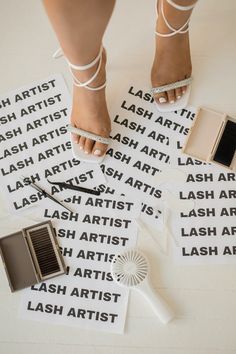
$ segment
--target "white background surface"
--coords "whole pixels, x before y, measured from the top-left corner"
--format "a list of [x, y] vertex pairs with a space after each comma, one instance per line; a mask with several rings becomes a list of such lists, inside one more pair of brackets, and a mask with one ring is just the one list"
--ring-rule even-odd
[[[100, 333], [62, 326], [55, 326], [17, 319], [17, 315], [20, 293], [11, 296], [2, 266], [0, 270], [0, 354], [54, 353], [113, 354], [227, 354], [236, 353], [235, 319], [236, 315], [236, 267], [232, 265], [190, 266], [177, 266], [158, 252], [151, 240], [147, 240], [145, 247], [151, 254], [152, 277], [155, 288], [161, 293], [174, 308], [176, 313], [176, 320], [166, 326], [160, 324], [145, 301], [138, 294], [132, 293], [130, 301], [125, 335], [115, 335]], [[235, 91], [236, 35], [236, 0], [200, 0], [195, 10], [191, 24], [191, 37], [194, 81], [190, 103], [194, 106], [203, 105], [236, 115]], [[11, 0], [5, 1], [1, 0], [0, 29], [1, 37], [0, 94], [4, 94], [12, 89], [48, 76], [55, 72], [62, 72], [70, 84], [69, 76], [63, 60], [54, 62], [50, 55], [58, 45], [54, 34], [45, 15], [40, 1], [25, 0], [21, 1]], [[104, 41], [109, 57], [109, 85], [112, 85], [112, 75], [119, 73], [134, 79], [137, 75], [145, 84], [149, 79], [149, 74], [154, 46], [155, 1], [151, 0], [118, 0], [117, 4]], [[0, 219], [1, 227], [8, 231], [9, 219], [4, 221]]]

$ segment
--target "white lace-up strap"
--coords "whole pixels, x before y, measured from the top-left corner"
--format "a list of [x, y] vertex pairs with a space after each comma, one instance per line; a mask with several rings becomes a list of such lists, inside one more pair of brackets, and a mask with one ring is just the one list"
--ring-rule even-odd
[[99, 52], [97, 56], [93, 61], [88, 64], [84, 65], [75, 65], [70, 62], [69, 61], [66, 57], [66, 59], [68, 64], [71, 68], [75, 70], [84, 71], [92, 67], [100, 60], [102, 55], [103, 48], [101, 45]]
[[[73, 64], [65, 57], [66, 60], [68, 64], [73, 80], [74, 85], [78, 87], [83, 87], [89, 90], [95, 91], [104, 88], [106, 85], [106, 80], [102, 85], [95, 87], [88, 86], [97, 76], [100, 70], [102, 62], [102, 57], [103, 47], [101, 46], [98, 54], [94, 60], [88, 64], [84, 65], [77, 65]], [[72, 69], [80, 71], [84, 71], [94, 66], [98, 61], [98, 66], [95, 72], [92, 76], [91, 78], [84, 82], [82, 82], [77, 78], [76, 77], [73, 72]], [[54, 58], [58, 58], [63, 55], [61, 48], [59, 48], [53, 55]]]
[[52, 56], [55, 60], [56, 59], [62, 56], [63, 56], [63, 52], [61, 48], [59, 47], [54, 53]]
[[186, 6], [180, 5], [176, 3], [172, 0], [166, 0], [170, 5], [176, 9], [177, 9], [181, 11], [188, 11], [194, 8], [196, 4], [197, 0], [196, 1], [196, 2], [190, 5]]
[[[163, 4], [164, 0], [158, 0], [161, 1], [161, 7], [160, 5], [161, 14], [165, 23], [165, 25], [169, 28], [171, 32], [167, 33], [161, 33], [157, 31], [155, 31], [155, 34], [161, 37], [170, 37], [179, 33], [179, 34], [183, 34], [187, 32], [188, 32], [189, 28], [190, 16], [188, 19], [181, 27], [177, 29], [172, 26], [171, 26], [166, 17], [164, 12], [164, 8]], [[166, 0], [168, 4], [175, 8], [176, 9], [182, 11], [187, 11], [193, 9], [196, 4], [197, 0], [194, 4], [188, 6], [184, 6], [176, 4], [173, 0]]]

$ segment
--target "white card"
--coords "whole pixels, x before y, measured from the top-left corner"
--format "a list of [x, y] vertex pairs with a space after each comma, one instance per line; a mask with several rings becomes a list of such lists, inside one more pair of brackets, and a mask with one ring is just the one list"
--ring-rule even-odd
[[20, 313], [21, 318], [67, 325], [78, 326], [82, 328], [100, 330], [117, 333], [122, 333], [124, 329], [128, 299], [128, 289], [122, 288], [114, 282], [111, 276], [111, 262], [115, 254], [120, 253], [125, 249], [135, 247], [137, 238], [137, 224], [135, 220], [140, 214], [140, 205], [123, 197], [117, 198], [106, 196], [102, 198], [82, 193], [75, 201], [79, 212], [71, 214], [60, 208], [56, 209], [46, 207], [42, 212], [41, 218], [52, 220], [57, 232], [57, 236], [67, 267], [67, 274], [36, 285], [23, 291]]
[[[46, 197], [41, 193], [36, 191], [29, 186], [29, 182], [34, 182], [51, 194], [51, 187], [46, 179], [57, 181], [57, 179], [64, 181], [68, 180], [75, 184], [83, 184], [89, 187], [93, 187], [106, 181], [105, 180], [99, 166], [92, 164], [85, 164], [73, 158], [71, 148], [69, 133], [67, 133], [67, 124], [69, 123], [71, 99], [68, 92], [65, 82], [61, 75], [56, 75], [16, 90], [4, 96], [0, 100], [1, 104], [0, 109], [0, 125], [1, 129], [0, 138], [0, 178], [2, 189], [6, 202], [11, 211], [20, 211], [30, 206], [40, 203]], [[23, 183], [22, 176], [27, 177]]]

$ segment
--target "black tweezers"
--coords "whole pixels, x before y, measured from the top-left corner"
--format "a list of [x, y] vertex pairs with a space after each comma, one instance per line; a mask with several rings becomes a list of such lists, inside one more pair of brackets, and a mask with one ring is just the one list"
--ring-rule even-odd
[[64, 188], [74, 190], [83, 192], [96, 195], [100, 195], [100, 191], [95, 190], [83, 187], [72, 185], [74, 184], [71, 184], [63, 182], [52, 182], [47, 179], [47, 180], [50, 184], [57, 185]]
[[[29, 186], [38, 191], [39, 192], [43, 193], [42, 194], [50, 199], [56, 203], [60, 205], [67, 210], [72, 213], [73, 213], [73, 211], [63, 203], [61, 202], [57, 199], [51, 195], [35, 183], [32, 182], [32, 180], [29, 184]], [[21, 178], [23, 181], [27, 178], [23, 176]]]

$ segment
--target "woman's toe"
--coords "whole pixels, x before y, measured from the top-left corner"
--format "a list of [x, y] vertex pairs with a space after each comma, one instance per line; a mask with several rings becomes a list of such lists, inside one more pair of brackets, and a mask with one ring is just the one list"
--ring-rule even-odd
[[179, 100], [182, 96], [182, 88], [180, 87], [181, 88], [176, 88], [175, 91], [175, 95], [177, 100]]
[[182, 89], [182, 94], [186, 94], [185, 93], [187, 89], [187, 86], [183, 86]]
[[96, 156], [100, 156], [104, 155], [107, 149], [107, 144], [103, 144], [98, 142], [96, 142], [93, 147], [92, 155], [93, 153]]
[[163, 93], [155, 94], [155, 98], [156, 102], [162, 104], [162, 103], [166, 103], [168, 101], [167, 94], [165, 92], [161, 92]]
[[176, 101], [175, 90], [169, 90], [168, 92], [167, 90], [167, 94], [169, 103], [174, 103]]
[[78, 144], [80, 136], [77, 134], [71, 133], [71, 139], [74, 143]]
[[80, 136], [79, 142], [79, 146], [81, 150], [83, 150], [85, 145], [86, 138], [82, 136]]
[[91, 154], [92, 150], [93, 150], [94, 142], [93, 140], [86, 138], [84, 146], [84, 149], [83, 149], [86, 154]]

